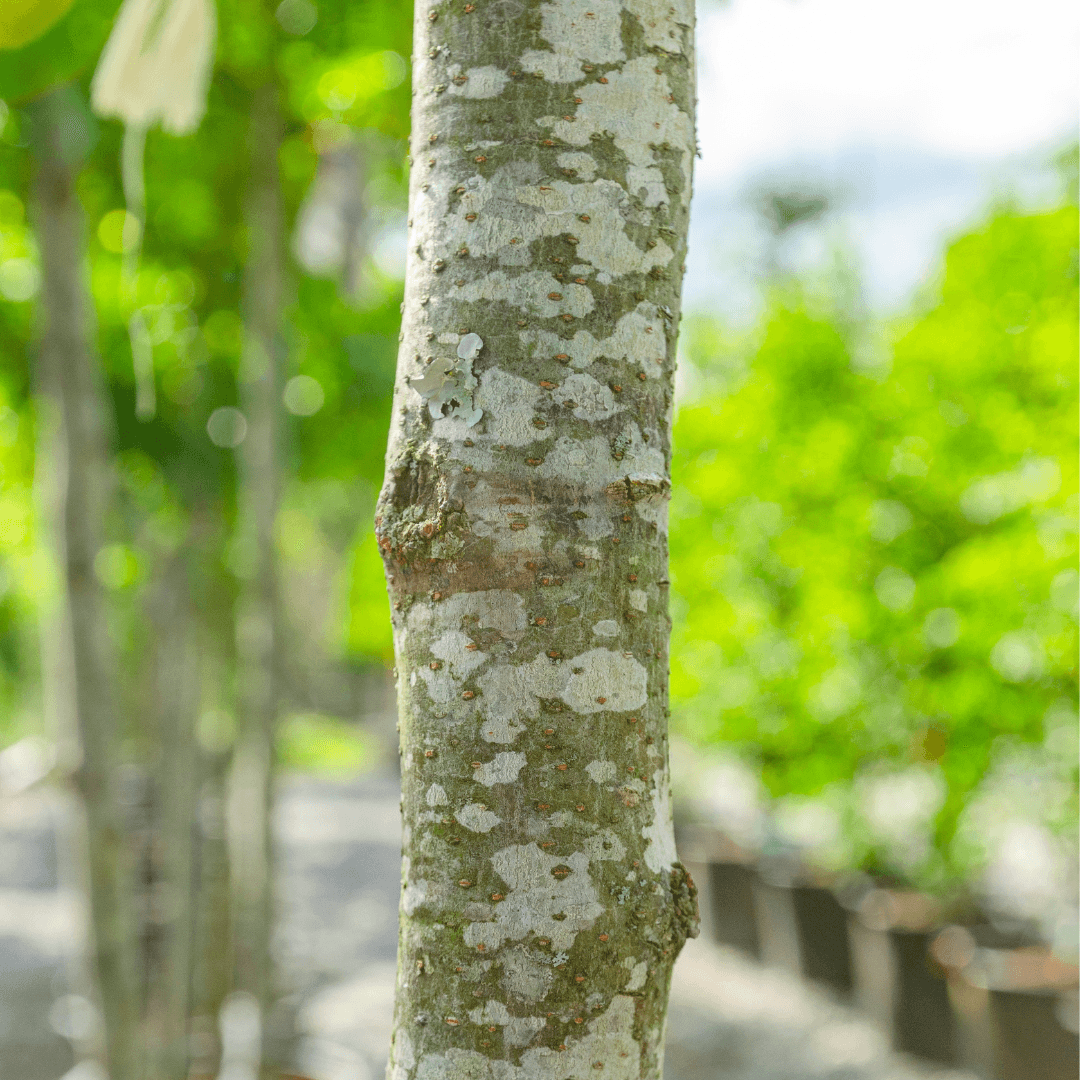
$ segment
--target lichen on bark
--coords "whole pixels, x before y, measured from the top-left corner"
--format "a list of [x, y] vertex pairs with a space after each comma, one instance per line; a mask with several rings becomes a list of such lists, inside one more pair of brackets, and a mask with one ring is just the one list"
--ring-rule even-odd
[[401, 726], [404, 850], [396, 1016], [388, 1075], [396, 1080], [536, 1077], [635, 1080], [660, 1076], [665, 1008], [672, 965], [684, 940], [697, 931], [694, 884], [677, 860], [671, 822], [667, 760], [667, 517], [672, 386], [694, 149], [693, 12], [691, 0], [486, 0], [421, 3], [416, 6], [409, 256], [394, 413], [376, 525], [391, 593]]

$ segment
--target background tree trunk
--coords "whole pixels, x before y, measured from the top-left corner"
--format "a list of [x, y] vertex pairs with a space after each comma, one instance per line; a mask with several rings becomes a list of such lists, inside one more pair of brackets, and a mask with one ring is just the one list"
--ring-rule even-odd
[[106, 596], [94, 572], [95, 558], [105, 542], [105, 519], [112, 483], [110, 439], [111, 411], [100, 366], [90, 341], [91, 307], [84, 278], [84, 224], [74, 182], [89, 144], [89, 117], [71, 88], [63, 88], [40, 99], [33, 108], [33, 132], [36, 161], [34, 196], [43, 275], [42, 303], [44, 322], [39, 359], [39, 385], [55, 398], [59, 419], [56, 467], [63, 479], [61, 552], [70, 635], [71, 679], [81, 758], [73, 777], [84, 807], [88, 844], [89, 891], [96, 979], [104, 1016], [105, 1060], [111, 1080], [133, 1080], [138, 1074], [138, 1023], [137, 948], [130, 861], [118, 791], [119, 687], [115, 651], [108, 629]]
[[155, 774], [155, 826], [151, 920], [155, 928], [153, 954], [149, 959], [147, 1017], [148, 1080], [187, 1080], [189, 1072], [189, 1021], [193, 972], [193, 943], [195, 894], [195, 837], [199, 771], [194, 725], [200, 698], [199, 668], [185, 559], [174, 554], [164, 568], [153, 601], [153, 622], [159, 629], [155, 647], [155, 702], [157, 717]]
[[229, 811], [230, 857], [235, 913], [233, 941], [236, 989], [252, 994], [265, 1012], [271, 996], [272, 847], [271, 824], [274, 740], [277, 711], [279, 627], [274, 541], [281, 473], [280, 444], [283, 343], [281, 328], [283, 269], [283, 224], [278, 161], [282, 133], [277, 84], [268, 82], [252, 94], [247, 207], [248, 250], [245, 285], [245, 335], [240, 376], [241, 407], [247, 419], [247, 435], [239, 447], [238, 552], [243, 587], [237, 604], [238, 736], [233, 755]]
[[496, 1061], [545, 1077], [660, 1077], [665, 1010], [672, 965], [686, 936], [696, 932], [696, 898], [673, 847], [667, 760], [667, 503], [673, 374], [694, 149], [693, 14], [690, 0], [504, 0], [448, 5], [422, 0], [416, 5], [409, 257], [393, 421], [376, 524], [392, 596], [402, 748], [404, 855], [398, 984], [390, 1077], [489, 1076]]

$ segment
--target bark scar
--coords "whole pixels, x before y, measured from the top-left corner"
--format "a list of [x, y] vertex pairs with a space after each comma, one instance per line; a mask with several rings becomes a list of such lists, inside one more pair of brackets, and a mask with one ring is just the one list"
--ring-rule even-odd
[[700, 930], [700, 918], [698, 898], [698, 889], [689, 871], [680, 863], [673, 863], [670, 874], [670, 880], [674, 911], [674, 923], [677, 945], [680, 949], [687, 938], [697, 938]]

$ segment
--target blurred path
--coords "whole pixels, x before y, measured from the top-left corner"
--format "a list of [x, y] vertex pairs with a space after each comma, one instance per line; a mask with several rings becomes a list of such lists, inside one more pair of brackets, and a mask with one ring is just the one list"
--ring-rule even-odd
[[[283, 785], [275, 822], [280, 846], [279, 902], [282, 914], [274, 946], [288, 991], [283, 1012], [292, 1018], [296, 1071], [317, 1080], [381, 1080], [391, 1024], [399, 876], [398, 791], [396, 777], [366, 777], [346, 784], [294, 777]], [[883, 1035], [867, 1021], [783, 972], [765, 969], [734, 952], [699, 941], [689, 942], [675, 970], [664, 1080], [947, 1080], [971, 1080], [962, 1074], [930, 1071], [890, 1053]], [[72, 1064], [70, 1048], [50, 1024], [65, 1027], [54, 1002], [65, 993], [65, 965], [83, 939], [81, 907], [59, 884], [57, 829], [67, 811], [61, 798], [40, 786], [0, 802], [0, 1080], [58, 1080]]]
[[58, 849], [62, 823], [70, 817], [70, 808], [58, 793], [39, 785], [15, 796], [0, 798], [0, 1080], [55, 1080], [71, 1067], [74, 1059], [69, 1044], [52, 1026], [65, 1026], [55, 1009], [50, 1023], [50, 1009], [67, 991], [69, 958], [79, 950], [84, 940], [84, 909], [79, 897], [61, 884], [61, 869]]

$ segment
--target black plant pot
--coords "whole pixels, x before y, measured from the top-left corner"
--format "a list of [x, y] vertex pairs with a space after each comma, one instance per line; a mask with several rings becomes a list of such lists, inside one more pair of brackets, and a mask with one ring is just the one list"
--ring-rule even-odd
[[991, 1034], [996, 1076], [1001, 1080], [1076, 1080], [1080, 1075], [1080, 1045], [1076, 1032], [1068, 1030], [1061, 1022], [1063, 1000], [1057, 993], [1045, 990], [1029, 989], [1019, 990], [991, 989], [989, 993]]
[[807, 978], [825, 985], [842, 998], [850, 998], [854, 987], [851, 948], [848, 931], [848, 915], [833, 890], [822, 885], [798, 884], [790, 890], [794, 918], [798, 934], [802, 973]]
[[751, 957], [761, 958], [761, 943], [754, 897], [754, 870], [748, 863], [729, 861], [711, 861], [708, 865], [708, 887], [712, 932], [714, 940], [741, 950]]
[[932, 952], [948, 972], [950, 995], [957, 1023], [961, 1064], [975, 1073], [996, 1080], [1080, 1080], [1080, 1016], [1077, 991], [1080, 974], [1076, 966], [1059, 959], [1041, 942], [1036, 927], [1020, 923], [1004, 925], [980, 921], [947, 927], [932, 945]]
[[946, 1064], [957, 1063], [956, 1024], [950, 1001], [946, 973], [932, 956], [930, 946], [937, 934], [937, 930], [912, 930], [893, 927], [888, 930], [894, 963], [895, 983], [893, 1006], [893, 1041], [896, 1049]]
[[895, 1049], [940, 1063], [955, 1064], [958, 1059], [956, 1021], [952, 1010], [946, 972], [930, 950], [938, 931], [933, 902], [921, 894], [875, 889], [865, 896], [850, 916], [853, 981], [856, 1001], [888, 1030]]
[[1076, 967], [1057, 958], [1043, 945], [1009, 945], [1001, 933], [985, 926], [949, 927], [939, 938], [933, 949], [950, 969], [950, 989], [968, 1051], [962, 1063], [998, 1080], [1080, 1080], [1080, 1051], [1077, 985], [1080, 978]]

